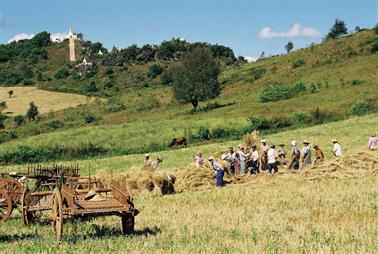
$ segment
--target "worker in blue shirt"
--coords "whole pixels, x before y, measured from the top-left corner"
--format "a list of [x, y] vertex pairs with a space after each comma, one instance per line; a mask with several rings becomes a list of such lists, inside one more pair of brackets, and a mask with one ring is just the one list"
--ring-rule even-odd
[[214, 170], [216, 171], [216, 185], [217, 187], [221, 187], [223, 186], [223, 182], [224, 170], [221, 164], [217, 162], [214, 161], [214, 157], [211, 156], [208, 160], [210, 162], [213, 169]]

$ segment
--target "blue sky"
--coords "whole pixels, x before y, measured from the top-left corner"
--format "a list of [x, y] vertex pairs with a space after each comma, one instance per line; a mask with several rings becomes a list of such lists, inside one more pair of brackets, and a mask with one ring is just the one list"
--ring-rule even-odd
[[76, 32], [82, 32], [87, 40], [103, 42], [104, 46], [110, 48], [114, 45], [118, 47], [125, 47], [134, 43], [139, 45], [148, 44], [156, 44], [173, 37], [182, 37], [191, 42], [200, 41], [222, 44], [233, 48], [236, 55], [251, 56], [259, 56], [263, 50], [267, 54], [284, 53], [284, 46], [288, 40], [293, 41], [295, 48], [303, 47], [315, 42], [320, 42], [331, 26], [336, 18], [344, 20], [350, 30], [354, 30], [355, 26], [366, 27], [371, 27], [378, 23], [378, 0], [321, 0], [317, 1], [301, 0], [269, 0], [265, 1], [229, 0], [170, 0], [141, 1], [100, 0], [0, 0], [0, 43], [5, 43], [17, 34], [31, 35], [43, 31], [54, 33], [62, 33], [67, 31], [69, 26], [73, 27]]

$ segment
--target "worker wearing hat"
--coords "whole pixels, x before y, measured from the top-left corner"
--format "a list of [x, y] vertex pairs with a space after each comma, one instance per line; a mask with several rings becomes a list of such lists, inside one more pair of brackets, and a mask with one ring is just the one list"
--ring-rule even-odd
[[230, 165], [230, 169], [232, 174], [235, 174], [235, 168], [236, 158], [236, 154], [233, 149], [233, 147], [230, 147], [228, 153], [227, 152], [227, 157], [226, 159], [227, 161]]
[[202, 153], [203, 152], [199, 152], [195, 155], [194, 160], [195, 161], [197, 168], [198, 168], [202, 167], [204, 163], [204, 159]]
[[150, 154], [146, 153], [148, 154], [145, 154], [144, 163], [144, 167], [149, 167], [151, 162], [150, 158]]
[[297, 147], [297, 142], [296, 140], [292, 140], [291, 143], [291, 162], [289, 168], [291, 169], [298, 170], [299, 168], [299, 164], [301, 153], [299, 149]]
[[311, 151], [310, 142], [308, 140], [304, 140], [303, 142], [304, 146], [301, 153], [302, 153], [302, 167], [306, 167], [310, 165], [311, 165]]
[[240, 145], [239, 150], [236, 152], [239, 154], [240, 166], [240, 171], [241, 175], [245, 175], [247, 173], [246, 170], [247, 165], [246, 164], [247, 158], [248, 158], [250, 154], [245, 152], [245, 149], [243, 145]]
[[285, 168], [287, 168], [286, 163], [286, 158], [287, 152], [285, 148], [285, 145], [282, 141], [279, 145], [279, 148], [277, 150], [278, 161], [281, 166]]
[[208, 159], [214, 171], [216, 171], [216, 185], [217, 187], [221, 187], [223, 186], [223, 182], [224, 170], [221, 164], [215, 161], [213, 156], [210, 156]]
[[340, 144], [339, 144], [337, 139], [333, 138], [335, 139], [332, 140], [333, 146], [334, 144], [332, 152], [336, 157], [340, 157], [342, 154], [342, 152]]
[[264, 138], [262, 141], [261, 139], [262, 146], [261, 144], [261, 149], [262, 153], [261, 154], [261, 170], [267, 170], [268, 166], [268, 160], [267, 155], [269, 148], [267, 144], [267, 142]]

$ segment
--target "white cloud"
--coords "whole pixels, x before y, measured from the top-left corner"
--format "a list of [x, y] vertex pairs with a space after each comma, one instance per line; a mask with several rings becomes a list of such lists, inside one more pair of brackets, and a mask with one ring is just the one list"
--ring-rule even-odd
[[258, 57], [248, 56], [244, 56], [245, 59], [249, 62], [253, 62], [257, 61]]
[[14, 41], [16, 42], [21, 40], [30, 39], [34, 37], [34, 34], [33, 34], [19, 33], [21, 34], [16, 34], [15, 36], [10, 39], [9, 39], [7, 43], [10, 43]]
[[286, 38], [293, 38], [297, 37], [310, 38], [317, 38], [321, 36], [320, 32], [319, 32], [313, 28], [309, 27], [302, 27], [299, 23], [295, 23], [288, 32], [277, 32], [272, 30], [272, 28], [268, 27], [263, 27], [259, 33], [258, 38], [263, 39], [267, 39]]

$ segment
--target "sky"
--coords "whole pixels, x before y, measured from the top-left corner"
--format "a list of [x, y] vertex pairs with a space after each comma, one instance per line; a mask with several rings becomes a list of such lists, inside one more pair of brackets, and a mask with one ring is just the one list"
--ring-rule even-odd
[[102, 42], [105, 47], [110, 48], [114, 46], [121, 48], [131, 45], [158, 44], [173, 37], [178, 38], [183, 38], [191, 42], [200, 41], [221, 44], [232, 48], [235, 54], [251, 58], [257, 58], [264, 51], [266, 55], [285, 53], [284, 45], [290, 40], [294, 43], [294, 49], [305, 47], [314, 42], [320, 42], [333, 24], [336, 18], [343, 20], [351, 32], [356, 26], [372, 28], [378, 21], [378, 0], [268, 0], [264, 1], [240, 0], [131, 0], [0, 0], [0, 43], [6, 43], [13, 39], [29, 38], [35, 34], [43, 31], [47, 31], [58, 36], [64, 36], [70, 26], [78, 33], [83, 33], [84, 39]]

